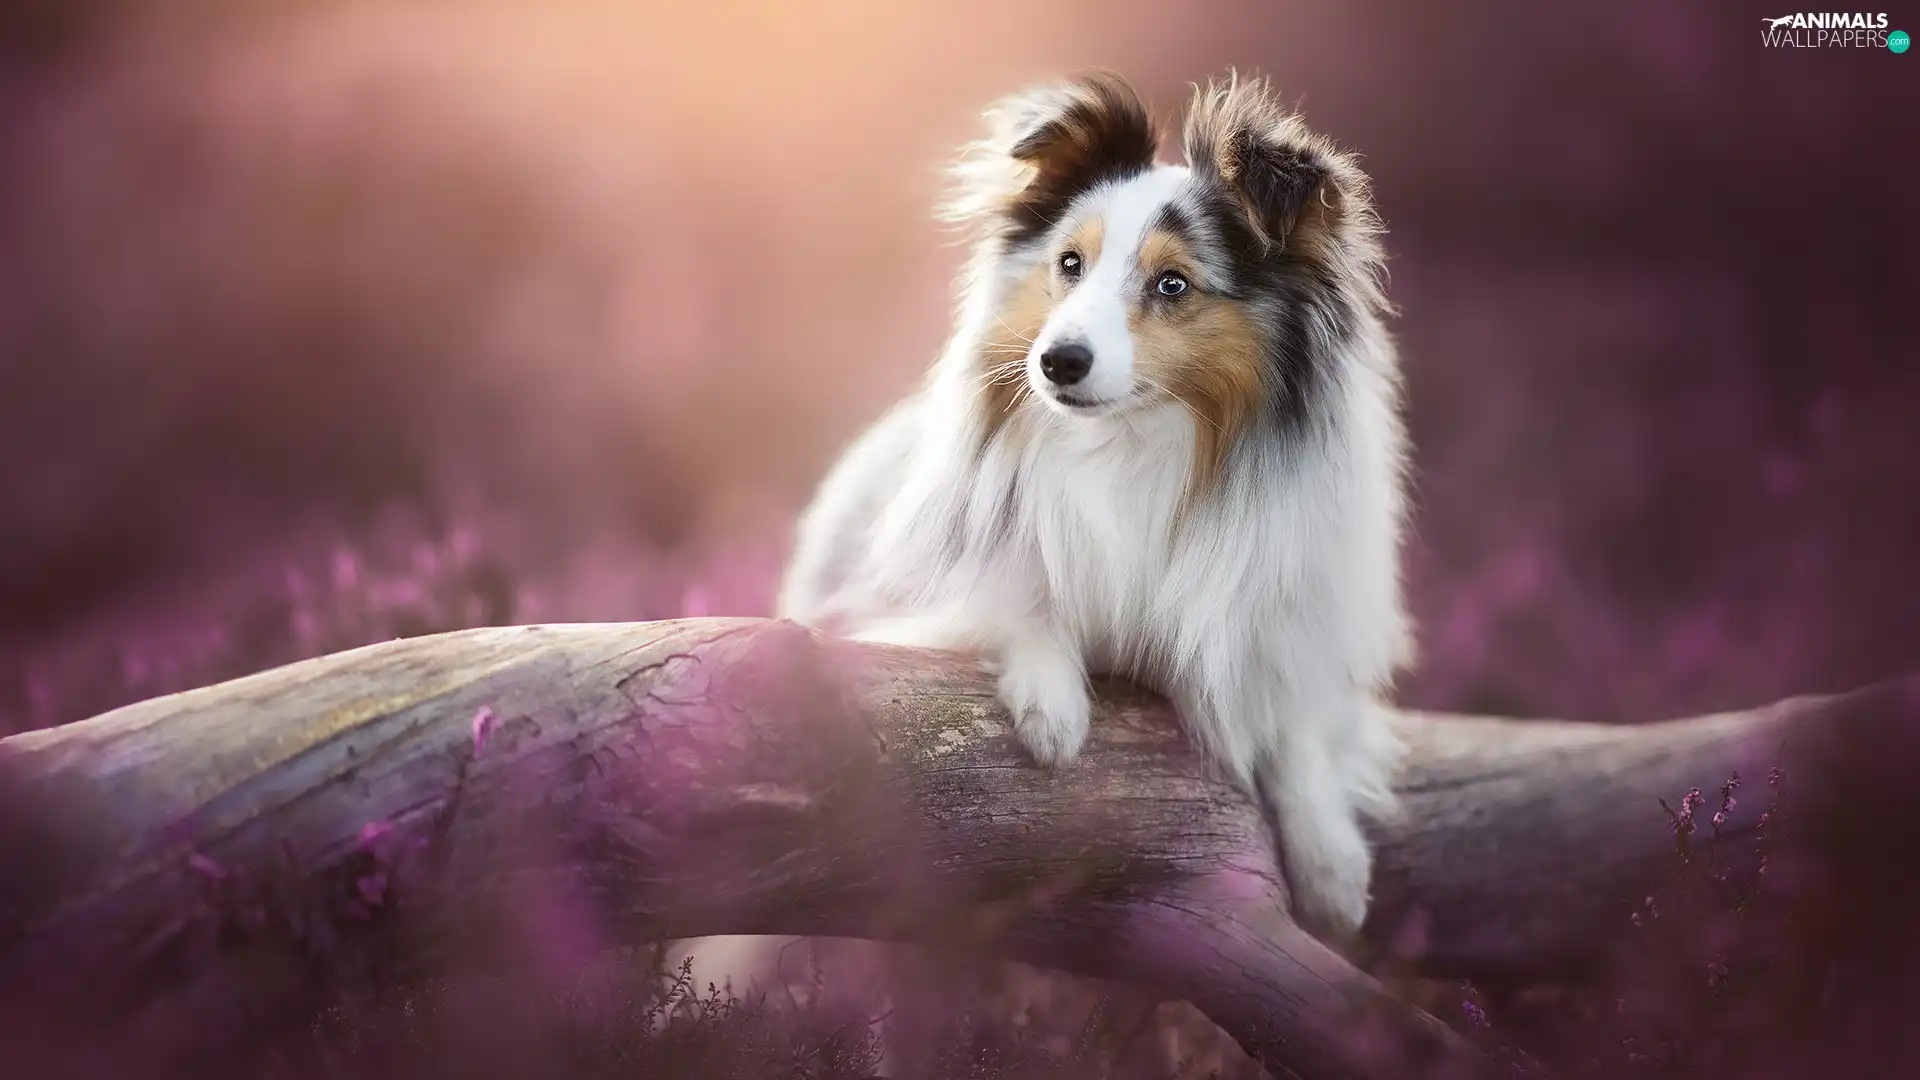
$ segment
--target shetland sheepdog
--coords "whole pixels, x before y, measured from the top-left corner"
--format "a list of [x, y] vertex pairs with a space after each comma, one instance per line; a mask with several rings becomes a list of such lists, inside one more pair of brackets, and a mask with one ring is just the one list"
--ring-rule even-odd
[[1333, 944], [1352, 938], [1368, 911], [1372, 861], [1361, 818], [1394, 812], [1391, 782], [1401, 750], [1379, 699], [1414, 653], [1399, 574], [1407, 462], [1397, 355], [1388, 331], [1380, 223], [1358, 164], [1281, 105], [1266, 81], [1231, 76], [1196, 90], [1181, 123], [1185, 164], [1162, 163], [1156, 121], [1123, 78], [1098, 70], [1007, 98], [987, 111], [988, 135], [963, 151], [945, 216], [972, 232], [956, 330], [923, 384], [855, 441], [829, 473], [803, 517], [778, 604], [780, 615], [856, 640], [976, 652], [989, 664], [1018, 738], [1040, 765], [1069, 768], [1090, 730], [1089, 673], [1123, 676], [1167, 695], [1197, 746], [1269, 811], [1296, 921]]

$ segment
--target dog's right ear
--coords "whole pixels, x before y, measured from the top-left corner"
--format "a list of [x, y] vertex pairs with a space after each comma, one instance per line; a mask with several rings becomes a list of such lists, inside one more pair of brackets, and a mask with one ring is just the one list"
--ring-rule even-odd
[[968, 146], [952, 174], [954, 190], [941, 215], [951, 221], [987, 224], [1016, 245], [1046, 232], [1076, 196], [1105, 180], [1135, 174], [1153, 166], [1160, 138], [1149, 112], [1130, 85], [1116, 73], [1095, 69], [1058, 84], [1039, 88], [1005, 98], [987, 110], [988, 137]]

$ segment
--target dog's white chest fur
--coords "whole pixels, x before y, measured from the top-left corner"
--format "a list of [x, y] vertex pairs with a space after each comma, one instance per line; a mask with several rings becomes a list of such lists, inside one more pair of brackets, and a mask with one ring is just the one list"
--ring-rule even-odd
[[1192, 443], [1177, 417], [1151, 416], [1130, 425], [1122, 421], [1067, 429], [1063, 424], [1033, 440], [1020, 452], [1015, 543], [1034, 564], [1028, 571], [1043, 581], [1057, 617], [1096, 667], [1132, 674], [1143, 663], [1164, 659], [1173, 651], [1189, 601], [1180, 584], [1194, 573], [1195, 544], [1175, 534], [1173, 525], [1183, 499]]

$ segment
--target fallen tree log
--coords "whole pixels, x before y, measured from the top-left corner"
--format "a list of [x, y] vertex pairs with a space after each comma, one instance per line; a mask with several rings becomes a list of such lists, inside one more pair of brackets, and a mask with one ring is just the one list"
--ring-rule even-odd
[[[1191, 753], [1159, 700], [1121, 685], [1103, 685], [1092, 741], [1080, 763], [1051, 775], [1027, 764], [993, 702], [991, 681], [966, 657], [831, 642], [783, 621], [704, 619], [664, 623], [480, 629], [373, 645], [0, 741], [0, 1005], [16, 1031], [71, 1032], [93, 1048], [201, 1071], [353, 988], [466, 963], [558, 978], [603, 948], [665, 938], [781, 934], [969, 944], [1033, 964], [1145, 985], [1194, 1004], [1278, 1076], [1408, 1077], [1476, 1061], [1465, 1041], [1290, 924], [1268, 833], [1256, 810]], [[1379, 898], [1367, 928], [1371, 946], [1429, 974], [1514, 980], [1596, 962], [1673, 850], [1655, 801], [1782, 766], [1793, 775], [1798, 842], [1813, 848], [1900, 844], [1919, 823], [1920, 681], [1904, 680], [1837, 697], [1797, 699], [1754, 711], [1632, 727], [1407, 714], [1406, 819], [1379, 831]], [[1750, 836], [1755, 814], [1743, 809], [1724, 833]]]

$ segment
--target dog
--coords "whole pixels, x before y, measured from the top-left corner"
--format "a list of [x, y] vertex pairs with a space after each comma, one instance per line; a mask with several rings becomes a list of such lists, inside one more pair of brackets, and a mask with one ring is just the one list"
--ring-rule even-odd
[[1361, 818], [1393, 813], [1392, 779], [1401, 751], [1380, 699], [1414, 654], [1400, 583], [1407, 466], [1397, 350], [1388, 332], [1380, 222], [1358, 164], [1281, 105], [1266, 80], [1230, 76], [1197, 89], [1182, 123], [1186, 164], [1160, 163], [1158, 128], [1136, 92], [1116, 73], [1095, 71], [1003, 99], [986, 113], [990, 134], [964, 151], [945, 216], [972, 231], [957, 328], [923, 385], [856, 440], [827, 475], [803, 517], [777, 605], [781, 616], [858, 640], [979, 652], [989, 660], [1018, 738], [1041, 765], [1068, 767], [1089, 733], [1089, 672], [1122, 675], [1166, 693], [1210, 759], [1270, 809], [1297, 922], [1336, 943], [1358, 932], [1368, 907], [1372, 862]]
[[1099, 69], [1007, 97], [986, 111], [988, 134], [961, 153], [943, 216], [966, 229], [970, 246], [955, 330], [921, 385], [856, 439], [829, 471], [799, 522], [777, 614], [825, 632], [870, 642], [974, 652], [988, 665], [1019, 740], [1041, 766], [1069, 768], [1090, 732], [1090, 674], [1122, 676], [1166, 694], [1198, 747], [1269, 812], [1296, 922], [1335, 946], [1349, 942], [1365, 921], [1373, 872], [1362, 819], [1395, 813], [1392, 780], [1402, 751], [1381, 700], [1415, 653], [1400, 580], [1408, 469], [1397, 350], [1389, 333], [1381, 223], [1358, 164], [1281, 104], [1266, 80], [1230, 75], [1197, 88], [1182, 120], [1183, 164], [1160, 161], [1160, 128], [1122, 77]]

